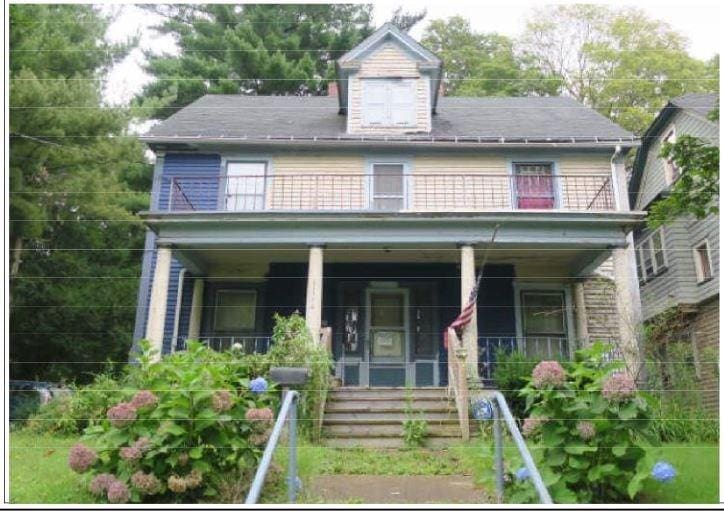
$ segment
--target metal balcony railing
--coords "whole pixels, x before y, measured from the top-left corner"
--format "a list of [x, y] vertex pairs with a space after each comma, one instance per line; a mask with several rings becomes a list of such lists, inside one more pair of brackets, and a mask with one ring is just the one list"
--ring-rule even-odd
[[[266, 335], [248, 336], [240, 336], [231, 335], [227, 336], [203, 336], [196, 339], [210, 348], [216, 351], [225, 351], [235, 349], [244, 354], [267, 353], [271, 344], [271, 336]], [[176, 345], [176, 350], [185, 350], [186, 346], [187, 338], [180, 338]]]
[[162, 193], [161, 209], [173, 211], [219, 211], [242, 212], [283, 211], [322, 211], [333, 212], [352, 211], [477, 212], [505, 210], [540, 210], [611, 211], [617, 208], [610, 174], [540, 175], [422, 173], [387, 175], [326, 173], [322, 174], [288, 174], [208, 177], [190, 176], [167, 178], [164, 186], [169, 193]]
[[509, 353], [515, 350], [519, 350], [525, 356], [532, 359], [563, 360], [568, 360], [570, 356], [568, 339], [564, 337], [556, 337], [552, 336], [544, 337], [489, 336], [480, 336], [478, 340], [478, 360], [480, 377], [484, 380], [489, 381], [493, 379], [493, 374], [496, 362], [496, 355], [499, 350], [503, 350]]

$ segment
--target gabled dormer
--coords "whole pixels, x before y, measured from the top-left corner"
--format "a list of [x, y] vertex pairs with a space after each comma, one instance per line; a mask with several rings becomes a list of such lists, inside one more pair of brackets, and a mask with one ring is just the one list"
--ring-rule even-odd
[[431, 119], [436, 107], [443, 64], [440, 59], [394, 25], [387, 23], [358, 45], [336, 61], [338, 79], [340, 112], [347, 115], [347, 133], [376, 135], [410, 133], [430, 133], [432, 125]]

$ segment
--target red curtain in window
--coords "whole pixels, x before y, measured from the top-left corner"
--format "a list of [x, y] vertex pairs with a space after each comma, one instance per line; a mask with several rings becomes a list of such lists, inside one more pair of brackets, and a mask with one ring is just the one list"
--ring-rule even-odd
[[515, 182], [518, 209], [553, 209], [555, 206], [554, 184], [552, 172], [550, 165], [516, 165]]

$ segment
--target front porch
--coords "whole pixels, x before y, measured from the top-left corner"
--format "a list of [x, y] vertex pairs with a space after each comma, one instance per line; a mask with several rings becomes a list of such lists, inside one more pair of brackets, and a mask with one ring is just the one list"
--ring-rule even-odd
[[[216, 349], [237, 349], [246, 354], [269, 350], [274, 314], [303, 313], [320, 340], [327, 337], [335, 363], [334, 372], [341, 385], [366, 387], [443, 386], [448, 385], [447, 352], [443, 345], [443, 331], [461, 311], [476, 275], [485, 260], [482, 283], [478, 296], [474, 345], [468, 340], [469, 359], [484, 382], [491, 383], [496, 350], [519, 350], [531, 357], [566, 359], [587, 340], [587, 315], [585, 300], [581, 299], [583, 276], [576, 273], [585, 254], [580, 249], [561, 246], [517, 248], [497, 244], [475, 250], [470, 245], [439, 247], [364, 246], [290, 247], [271, 250], [235, 247], [204, 249], [185, 247], [170, 251], [181, 269], [176, 276], [176, 303], [166, 303], [166, 310], [173, 311], [173, 328], [165, 328], [168, 350], [183, 349], [186, 339], [199, 339]], [[598, 259], [608, 255], [611, 251], [599, 250]]]

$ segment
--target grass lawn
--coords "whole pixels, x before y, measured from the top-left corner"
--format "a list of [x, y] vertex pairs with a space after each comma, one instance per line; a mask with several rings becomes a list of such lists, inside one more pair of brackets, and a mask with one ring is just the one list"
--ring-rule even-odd
[[21, 431], [10, 433], [10, 501], [14, 504], [36, 504], [65, 503], [78, 504], [94, 502], [91, 494], [85, 490], [82, 476], [71, 471], [67, 464], [68, 449], [78, 440], [74, 437], [42, 436]]

